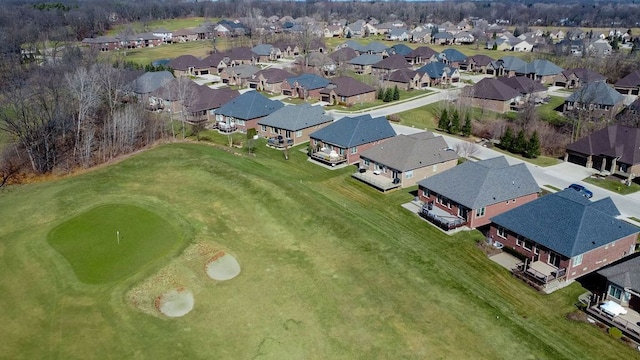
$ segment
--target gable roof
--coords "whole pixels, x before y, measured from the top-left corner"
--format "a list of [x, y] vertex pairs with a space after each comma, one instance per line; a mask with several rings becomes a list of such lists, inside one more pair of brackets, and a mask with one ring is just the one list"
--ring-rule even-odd
[[544, 60], [536, 59], [530, 63], [526, 64], [520, 68], [515, 70], [516, 73], [527, 74], [534, 74], [538, 76], [547, 76], [560, 74], [564, 70], [548, 60]]
[[294, 75], [280, 68], [271, 67], [259, 71], [252, 75], [251, 80], [255, 79], [259, 79], [259, 76], [262, 75], [267, 83], [280, 83], [284, 80]]
[[254, 53], [247, 47], [236, 47], [238, 48], [233, 48], [228, 51], [229, 52], [222, 53], [224, 54], [231, 60], [252, 60], [254, 57]]
[[490, 219], [496, 224], [525, 237], [551, 250], [567, 257], [573, 257], [590, 251], [619, 239], [640, 232], [639, 228], [615, 218], [620, 212], [603, 211], [597, 202], [592, 202], [575, 190], [566, 189], [559, 192], [547, 195], [498, 215]]
[[412, 67], [406, 60], [404, 56], [399, 54], [394, 54], [372, 65], [373, 68], [389, 70], [392, 70], [406, 68]]
[[640, 70], [635, 70], [624, 77], [617, 82], [616, 82], [615, 86], [618, 87], [636, 87], [640, 86]]
[[167, 66], [174, 70], [185, 71], [191, 67], [195, 67], [197, 68], [203, 66], [201, 60], [192, 55], [182, 55], [171, 60], [167, 64]]
[[450, 48], [448, 48], [444, 50], [439, 54], [439, 58], [442, 60], [446, 60], [445, 59], [449, 62], [461, 62], [466, 60], [467, 59], [467, 55], [463, 54], [463, 53], [456, 49]]
[[318, 89], [326, 87], [330, 82], [329, 80], [318, 75], [309, 73], [305, 73], [298, 76], [290, 77], [286, 79], [290, 86], [294, 86], [297, 81], [298, 85], [308, 90]]
[[590, 104], [595, 104], [613, 106], [623, 101], [624, 97], [610, 86], [603, 81], [598, 81], [589, 83], [585, 86], [580, 88], [566, 98], [566, 101]]
[[536, 182], [524, 163], [509, 165], [505, 157], [499, 157], [475, 162], [469, 161], [423, 180], [418, 183], [421, 187], [428, 189], [444, 196], [470, 209], [477, 209], [508, 200], [514, 199], [539, 192], [540, 190]]
[[344, 117], [325, 127], [311, 134], [310, 137], [331, 144], [344, 148], [348, 148], [389, 138], [396, 136], [395, 132], [385, 117], [372, 118], [369, 114], [356, 117]]
[[[565, 78], [569, 78], [572, 74], [576, 76], [582, 83], [587, 83], [597, 81], [605, 81], [606, 77], [590, 69], [584, 68], [572, 68], [574, 69], [563, 70], [562, 74]], [[640, 85], [640, 80], [639, 83]]]
[[225, 61], [226, 55], [222, 53], [213, 53], [201, 60], [201, 64], [212, 67], [216, 67], [220, 65], [220, 63]]
[[527, 65], [527, 63], [523, 60], [519, 58], [512, 56], [505, 56], [496, 61], [497, 66], [494, 67], [497, 68], [501, 65], [505, 70], [510, 71], [515, 71]]
[[376, 89], [370, 86], [350, 77], [345, 76], [341, 77], [337, 77], [330, 80], [332, 82], [319, 92], [322, 94], [328, 94], [334, 91], [337, 96], [349, 97], [376, 91]]
[[390, 51], [394, 53], [395, 54], [397, 54], [405, 56], [409, 54], [413, 51], [413, 49], [404, 44], [396, 44], [392, 46], [391, 45]]
[[636, 293], [640, 293], [640, 256], [636, 256], [626, 259], [621, 262], [606, 267], [597, 271], [597, 273], [605, 277], [608, 281], [626, 289], [630, 289]]
[[388, 49], [388, 48], [385, 44], [378, 42], [370, 42], [362, 48], [363, 51], [373, 53], [371, 54], [376, 54], [381, 53]]
[[161, 71], [159, 72], [147, 72], [140, 76], [132, 82], [131, 87], [132, 91], [139, 94], [145, 94], [150, 93], [169, 83], [175, 79], [171, 72], [167, 71]]
[[337, 50], [329, 55], [334, 61], [338, 62], [342, 62], [350, 60], [358, 56], [357, 51], [350, 47], [344, 47]]
[[223, 70], [223, 73], [233, 73], [237, 74], [240, 78], [248, 78], [261, 70], [257, 67], [252, 65], [244, 64], [245, 65], [241, 65], [230, 67], [228, 67]]
[[457, 154], [452, 151], [447, 151], [448, 146], [441, 136], [435, 136], [430, 132], [422, 132], [417, 134], [407, 135], [399, 135], [362, 153], [361, 157], [383, 164], [390, 168], [403, 172], [457, 159]]
[[348, 61], [349, 64], [356, 65], [363, 65], [363, 66], [376, 64], [382, 60], [382, 56], [373, 54], [363, 54], [361, 55], [356, 57]]
[[496, 78], [483, 78], [482, 80], [470, 87], [466, 87], [464, 90], [467, 96], [471, 96], [475, 98], [491, 100], [506, 101], [513, 99], [520, 95], [517, 91]]
[[415, 58], [415, 57], [430, 58], [433, 56], [437, 56], [438, 52], [427, 46], [422, 46], [415, 49], [410, 53], [406, 56], [410, 57]]
[[213, 89], [206, 86], [198, 86], [195, 96], [195, 102], [186, 107], [192, 112], [205, 111], [218, 108], [241, 95], [237, 90], [233, 90], [229, 88]]
[[450, 76], [455, 72], [456, 68], [454, 68], [449, 65], [439, 62], [432, 62], [421, 67], [416, 71], [422, 74], [426, 74], [432, 79], [437, 79], [442, 77], [443, 75]]
[[548, 90], [544, 85], [525, 76], [515, 76], [513, 77], [498, 77], [497, 80], [503, 83], [511, 88], [515, 90], [519, 93], [525, 95]]
[[284, 106], [283, 102], [271, 100], [256, 91], [248, 91], [215, 110], [215, 113], [240, 119], [247, 120], [253, 119], [266, 116], [283, 107]]
[[269, 44], [261, 44], [254, 46], [251, 50], [252, 52], [258, 56], [269, 56], [271, 53], [273, 46]]
[[621, 125], [613, 125], [597, 131], [572, 143], [567, 145], [567, 149], [578, 153], [598, 156], [603, 155], [614, 158], [618, 158], [618, 161], [630, 165], [640, 163], [640, 129]]
[[390, 81], [402, 83], [410, 83], [415, 77], [415, 76], [419, 74], [417, 71], [413, 70], [406, 68], [408, 69], [401, 69], [393, 71], [390, 75], [388, 79]]
[[290, 106], [285, 106], [258, 121], [259, 125], [271, 126], [292, 131], [296, 131], [333, 121], [333, 118], [325, 112], [321, 106], [314, 106], [308, 103], [304, 103], [296, 105]]
[[470, 63], [472, 62], [479, 66], [486, 66], [490, 64], [494, 60], [490, 57], [486, 55], [481, 54], [477, 54], [467, 58], [463, 63]]

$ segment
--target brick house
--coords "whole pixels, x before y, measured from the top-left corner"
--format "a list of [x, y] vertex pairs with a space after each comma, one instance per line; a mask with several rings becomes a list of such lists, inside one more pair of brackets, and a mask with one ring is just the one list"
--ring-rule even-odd
[[572, 280], [593, 272], [606, 265], [633, 253], [640, 229], [617, 218], [620, 214], [610, 197], [592, 202], [574, 189], [566, 189], [559, 192], [550, 194], [506, 212], [491, 217], [491, 224], [488, 236], [493, 241], [497, 241], [520, 254], [527, 261], [514, 270], [514, 274], [539, 289], [547, 289], [552, 282]]
[[[432, 219], [439, 225], [450, 220], [442, 218], [455, 219], [456, 226], [466, 226], [472, 229], [488, 225], [491, 218], [515, 207], [520, 206], [536, 199], [540, 190], [536, 182], [524, 163], [509, 165], [505, 156], [475, 162], [468, 161], [441, 173], [419, 181], [418, 195], [420, 200], [432, 208], [422, 209], [436, 216]], [[442, 213], [448, 214], [444, 216], [438, 216]]]
[[345, 76], [331, 79], [331, 81], [324, 89], [320, 90], [321, 100], [330, 104], [341, 104], [351, 106], [356, 104], [374, 102], [376, 99], [376, 89], [357, 80], [350, 77]]
[[394, 54], [372, 65], [372, 73], [380, 77], [381, 78], [388, 77], [390, 73], [396, 70], [401, 69], [407, 69], [411, 67], [411, 66], [406, 60], [404, 56], [399, 54]]
[[438, 52], [427, 46], [422, 46], [415, 49], [404, 57], [411, 64], [416, 65], [420, 64], [424, 65], [429, 63], [438, 61]]
[[606, 77], [592, 70], [584, 68], [575, 68], [566, 70], [555, 76], [553, 80], [553, 86], [560, 86], [569, 89], [579, 88], [591, 82], [600, 81], [606, 81]]
[[468, 86], [462, 89], [459, 98], [460, 104], [474, 107], [478, 107], [497, 112], [502, 113], [510, 111], [513, 103], [515, 104], [520, 94], [515, 90], [506, 84], [495, 78], [484, 78], [472, 86]]
[[385, 79], [384, 86], [386, 88], [392, 88], [396, 86], [400, 89], [404, 90], [419, 89], [422, 83], [422, 74], [414, 70], [408, 69], [400, 69], [393, 72]]
[[460, 74], [458, 69], [441, 62], [432, 62], [421, 67], [417, 70], [421, 75], [421, 87], [438, 86], [445, 86], [460, 82]]
[[612, 120], [624, 106], [624, 97], [619, 92], [615, 90], [604, 81], [597, 81], [580, 88], [565, 99], [563, 110], [565, 114], [575, 111], [587, 111], [589, 119], [596, 120], [601, 119], [608, 120]]
[[359, 162], [361, 153], [380, 143], [397, 135], [385, 117], [381, 117], [373, 118], [369, 115], [362, 115], [357, 117], [344, 117], [334, 122], [329, 125], [310, 134], [312, 149], [310, 152], [311, 159], [326, 164], [333, 166], [344, 163], [349, 164], [354, 164]]
[[220, 74], [221, 79], [223, 83], [229, 85], [233, 85], [241, 87], [246, 87], [250, 78], [260, 70], [258, 67], [251, 65], [239, 65], [225, 68]]
[[409, 135], [399, 135], [369, 149], [360, 154], [361, 161], [359, 170], [352, 176], [383, 191], [398, 187], [403, 188], [416, 185], [418, 181], [443, 172], [457, 165], [458, 156], [455, 152], [449, 149], [443, 138], [427, 131]]
[[309, 141], [309, 135], [313, 132], [318, 130], [332, 123], [334, 119], [325, 112], [321, 106], [316, 106], [306, 103], [295, 105], [283, 107], [258, 121], [257, 131], [260, 136], [269, 139], [268, 145], [278, 148], [289, 146], [295, 146]]
[[281, 86], [283, 81], [288, 78], [293, 77], [294, 75], [282, 69], [272, 67], [261, 70], [252, 75], [247, 81], [248, 87], [261, 91], [265, 91], [273, 94], [274, 93], [280, 94], [282, 90]]
[[488, 66], [494, 61], [491, 57], [481, 54], [470, 56], [464, 60], [459, 63], [460, 70], [486, 74]]
[[185, 110], [187, 111], [187, 122], [194, 124], [215, 124], [215, 110], [227, 103], [240, 96], [240, 92], [227, 88], [213, 89], [201, 84], [201, 86], [197, 86], [197, 90], [193, 94], [193, 98], [188, 103]]
[[635, 70], [624, 77], [617, 82], [614, 86], [615, 89], [622, 94], [635, 95], [640, 95], [640, 70]]
[[306, 73], [298, 76], [290, 77], [284, 80], [281, 85], [281, 93], [283, 95], [295, 98], [320, 100], [321, 96], [320, 91], [326, 87], [330, 82], [329, 80], [320, 76], [315, 74]]
[[245, 133], [247, 129], [256, 129], [258, 121], [284, 106], [282, 102], [269, 99], [257, 91], [248, 91], [215, 110], [217, 128], [224, 132], [232, 132], [238, 130]]
[[616, 264], [612, 264], [597, 271], [599, 275], [606, 279], [606, 297], [602, 300], [611, 300], [621, 305], [621, 306], [630, 308], [640, 313], [640, 256], [634, 256], [621, 261]]

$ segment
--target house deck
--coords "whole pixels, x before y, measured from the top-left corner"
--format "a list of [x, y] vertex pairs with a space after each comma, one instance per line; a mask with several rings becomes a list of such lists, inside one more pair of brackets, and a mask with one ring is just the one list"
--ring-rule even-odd
[[517, 277], [521, 279], [531, 286], [546, 293], [550, 293], [568, 285], [573, 281], [566, 281], [566, 269], [564, 268], [559, 269], [540, 261], [526, 262], [523, 263], [519, 263], [516, 268], [512, 269], [512, 273]]
[[383, 192], [399, 188], [401, 185], [399, 181], [394, 182], [393, 179], [388, 178], [372, 171], [367, 170], [363, 172], [358, 171], [351, 175], [355, 178], [374, 187]]
[[311, 158], [323, 164], [329, 165], [333, 167], [342, 163], [346, 163], [347, 159], [344, 155], [341, 155], [334, 152], [328, 153], [324, 151], [318, 151], [311, 154]]
[[462, 217], [452, 215], [441, 209], [436, 206], [425, 204], [424, 203], [419, 213], [419, 215], [435, 225], [446, 231], [452, 230], [466, 225], [466, 219], [460, 218]]
[[268, 139], [267, 141], [267, 145], [274, 148], [279, 149], [284, 149], [290, 147], [292, 147], [294, 143], [293, 139], [287, 138], [281, 137], [283, 136], [279, 136], [277, 137], [273, 137]]
[[599, 308], [599, 303], [597, 302], [591, 306], [588, 306], [585, 310], [586, 313], [593, 318], [609, 326], [613, 326], [621, 330], [624, 335], [640, 345], [640, 313], [637, 312], [629, 308], [624, 308], [627, 310], [627, 314], [622, 314], [614, 317]]

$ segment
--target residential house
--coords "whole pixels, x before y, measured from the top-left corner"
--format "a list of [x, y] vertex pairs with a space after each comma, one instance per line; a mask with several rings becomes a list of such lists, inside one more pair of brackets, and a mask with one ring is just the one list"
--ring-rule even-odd
[[584, 68], [574, 68], [563, 71], [559, 74], [554, 77], [553, 84], [555, 86], [560, 86], [567, 89], [572, 89], [579, 88], [591, 82], [600, 81], [606, 81], [606, 77], [592, 70]]
[[523, 60], [513, 56], [505, 56], [491, 63], [487, 68], [487, 73], [492, 74], [498, 76], [515, 76], [517, 71], [525, 67], [528, 64]]
[[209, 74], [220, 74], [228, 66], [227, 62], [229, 59], [222, 53], [212, 53], [200, 61], [204, 66], [208, 66], [209, 70]]
[[261, 44], [254, 46], [251, 50], [254, 55], [257, 62], [265, 62], [276, 61], [282, 57], [281, 50], [269, 44]]
[[107, 51], [118, 50], [120, 47], [120, 41], [117, 37], [103, 36], [99, 36], [94, 38], [86, 38], [82, 40], [82, 45], [88, 45], [92, 50], [96, 50], [105, 52]]
[[237, 47], [229, 50], [229, 51], [222, 53], [229, 59], [229, 63], [231, 66], [240, 65], [244, 65], [248, 64], [251, 65], [255, 64], [256, 60], [256, 56], [249, 48], [245, 47]]
[[505, 113], [511, 110], [512, 106], [514, 106], [520, 96], [520, 93], [496, 78], [484, 78], [474, 85], [463, 88], [460, 94], [458, 101], [462, 104], [469, 106], [482, 108], [488, 110], [501, 113]]
[[453, 43], [456, 44], [466, 44], [464, 45], [472, 44], [475, 40], [475, 38], [470, 32], [466, 31], [460, 31], [453, 36]]
[[152, 34], [157, 37], [161, 39], [163, 43], [167, 44], [172, 42], [173, 34], [173, 32], [168, 30], [164, 28], [157, 28], [152, 31]]
[[323, 33], [324, 37], [327, 38], [340, 37], [344, 36], [343, 27], [339, 25], [329, 25], [324, 28]]
[[398, 54], [406, 57], [409, 54], [415, 50], [404, 44], [400, 43], [401, 44], [396, 44], [390, 47], [388, 51], [389, 55]]
[[500, 51], [510, 51], [514, 48], [512, 44], [513, 40], [511, 40], [503, 38], [495, 38], [497, 39], [488, 40], [486, 44], [486, 49]]
[[321, 106], [316, 106], [306, 103], [295, 105], [285, 106], [258, 121], [258, 126], [257, 131], [260, 136], [268, 139], [268, 145], [278, 148], [284, 148], [301, 144], [309, 141], [309, 135], [314, 132], [332, 123], [333, 119], [330, 115], [326, 114]]
[[458, 68], [460, 63], [465, 62], [468, 56], [464, 54], [456, 49], [449, 48], [444, 50], [438, 55], [439, 61], [440, 61], [452, 67]]
[[271, 67], [259, 71], [253, 74], [247, 81], [248, 87], [260, 91], [265, 91], [273, 94], [274, 93], [281, 94], [281, 84], [286, 79], [294, 76], [294, 75], [284, 70], [277, 68]]
[[[633, 256], [625, 259], [617, 263], [604, 267], [597, 271], [599, 275], [606, 279], [606, 288], [604, 300], [616, 302], [624, 308], [628, 308], [636, 312], [640, 312], [640, 256]], [[633, 253], [632, 249], [628, 249]]]
[[599, 81], [590, 83], [583, 87], [577, 90], [565, 99], [563, 110], [564, 113], [575, 111], [584, 110], [589, 112], [589, 118], [594, 120], [602, 118], [609, 120], [613, 119], [618, 112], [622, 109], [624, 97], [603, 81]]
[[414, 29], [411, 34], [411, 42], [416, 43], [422, 43], [427, 44], [431, 43], [431, 37], [432, 35], [431, 30], [416, 30]]
[[399, 135], [360, 153], [361, 162], [358, 171], [352, 176], [383, 191], [399, 187], [404, 188], [416, 185], [418, 181], [443, 172], [457, 165], [458, 155], [449, 149], [442, 136], [436, 136], [431, 132], [422, 132], [410, 135]]
[[343, 47], [329, 54], [330, 58], [335, 62], [337, 66], [341, 66], [348, 63], [352, 59], [357, 57], [358, 53], [353, 48], [349, 47]]
[[393, 28], [387, 35], [387, 40], [394, 41], [408, 41], [410, 38], [410, 31], [404, 28]]
[[425, 65], [418, 69], [417, 70], [418, 73], [422, 74], [420, 87], [447, 86], [460, 81], [460, 74], [458, 69], [450, 66], [441, 62], [433, 62]]
[[321, 100], [333, 105], [340, 104], [350, 106], [358, 104], [374, 102], [376, 99], [376, 89], [357, 80], [346, 76], [340, 77], [332, 78], [330, 83], [324, 89], [320, 90]]
[[460, 70], [462, 70], [479, 73], [486, 74], [489, 66], [493, 60], [492, 58], [486, 55], [481, 54], [477, 54], [466, 58], [466, 59], [458, 64]]
[[227, 88], [213, 89], [203, 85], [197, 87], [192, 100], [190, 100], [186, 106], [187, 117], [187, 121], [192, 124], [216, 124], [215, 111], [217, 109], [241, 95], [238, 91]]
[[204, 74], [209, 74], [209, 66], [204, 64], [203, 64], [201, 60], [192, 55], [182, 55], [178, 57], [171, 60], [166, 65], [173, 70], [175, 76], [192, 76]]
[[140, 48], [155, 47], [159, 46], [163, 44], [163, 39], [150, 32], [145, 33], [141, 33], [133, 35], [134, 38], [137, 42], [136, 48]]
[[394, 137], [396, 134], [392, 127], [385, 117], [372, 118], [369, 114], [355, 117], [344, 117], [334, 122], [329, 125], [310, 134], [311, 143], [312, 147], [310, 157], [314, 160], [333, 166], [341, 164], [354, 164], [360, 162], [360, 154], [376, 145]]
[[371, 42], [366, 45], [360, 47], [361, 54], [363, 53], [377, 55], [384, 57], [382, 58], [389, 56], [389, 49], [385, 44], [378, 42]]
[[422, 211], [422, 215], [438, 225], [446, 225], [447, 229], [451, 227], [467, 226], [472, 229], [485, 226], [490, 224], [490, 219], [504, 212], [537, 199], [540, 189], [524, 163], [509, 165], [505, 156], [495, 158], [478, 161], [467, 161], [446, 171], [429, 177], [418, 182], [418, 197], [426, 205]]
[[372, 69], [373, 65], [379, 62], [383, 59], [381, 55], [364, 54], [359, 56], [348, 61], [348, 63], [357, 74], [368, 74], [372, 73]]
[[170, 83], [175, 79], [172, 73], [168, 71], [161, 71], [157, 72], [147, 72], [143, 74], [134, 80], [129, 86], [129, 87], [133, 93], [139, 96], [148, 96], [154, 91]]
[[363, 20], [358, 20], [350, 24], [346, 25], [344, 32], [346, 37], [349, 37], [349, 33], [351, 37], [363, 37], [365, 33], [365, 26], [366, 22]]
[[439, 32], [437, 33], [432, 35], [431, 38], [431, 42], [435, 44], [442, 45], [447, 45], [452, 44], [454, 40], [454, 36], [451, 33], [447, 32]]
[[640, 174], [640, 129], [621, 125], [612, 125], [592, 133], [566, 146], [565, 160], [574, 163], [584, 166], [590, 169], [594, 169], [623, 177], [631, 180]]
[[165, 110], [171, 113], [178, 113], [183, 111], [184, 107], [196, 101], [200, 86], [191, 80], [182, 78], [182, 80], [173, 79], [150, 93], [148, 99], [147, 108], [150, 110]]
[[172, 35], [172, 42], [183, 42], [196, 41], [197, 39], [198, 34], [194, 31], [190, 29], [181, 29], [174, 31]]
[[424, 65], [429, 63], [438, 61], [438, 54], [439, 53], [427, 46], [422, 46], [415, 49], [405, 57], [408, 62], [413, 65]]
[[282, 102], [270, 99], [256, 91], [248, 91], [239, 96], [215, 110], [217, 128], [221, 131], [226, 132], [232, 132], [238, 130], [245, 133], [248, 129], [255, 129], [259, 120], [269, 115], [284, 106]]
[[315, 74], [306, 73], [298, 76], [291, 77], [284, 80], [281, 85], [282, 95], [283, 95], [295, 98], [320, 100], [321, 96], [320, 91], [324, 89], [330, 82], [329, 80]]
[[580, 39], [575, 40], [565, 39], [561, 40], [555, 44], [555, 53], [559, 55], [565, 55], [582, 56], [585, 52], [585, 45], [584, 40]]
[[[408, 90], [421, 88], [422, 82], [422, 78], [424, 75], [415, 70], [407, 68], [403, 69], [399, 69], [392, 72], [389, 77], [384, 79], [384, 88], [392, 88], [396, 86], [400, 89], [407, 91]], [[428, 78], [426, 81], [429, 82]]]
[[562, 30], [554, 30], [549, 33], [549, 38], [553, 40], [560, 41], [565, 39], [565, 32]]
[[533, 51], [534, 45], [534, 43], [532, 43], [526, 40], [523, 40], [519, 41], [511, 42], [512, 47], [512, 51], [519, 52], [529, 52]]
[[233, 86], [246, 87], [250, 78], [256, 73], [261, 70], [257, 67], [252, 65], [237, 65], [239, 66], [227, 67], [220, 73], [220, 77], [223, 83], [229, 85]]
[[317, 38], [312, 38], [308, 45], [306, 49], [301, 49], [301, 52], [305, 52], [309, 53], [318, 52], [325, 53], [327, 52], [327, 48], [325, 43], [321, 38], [315, 37]]
[[586, 48], [586, 52], [589, 56], [600, 57], [604, 57], [612, 55], [612, 47], [607, 40], [601, 39], [591, 42]]
[[549, 194], [500, 214], [491, 216], [492, 223], [489, 232], [489, 238], [520, 254], [527, 261], [513, 270], [514, 274], [540, 290], [549, 291], [549, 284], [570, 281], [596, 271], [606, 265], [633, 253], [640, 229], [615, 217], [621, 215], [610, 197], [595, 201], [591, 201], [573, 189], [566, 189], [556, 193]]
[[279, 41], [275, 43], [274, 42], [273, 46], [279, 49], [283, 58], [294, 58], [300, 55], [301, 51], [299, 47], [295, 44], [282, 41]]
[[408, 63], [403, 55], [396, 54], [388, 57], [372, 65], [372, 73], [382, 78], [389, 76], [393, 71], [400, 69], [406, 69], [412, 66]]
[[530, 77], [530, 78], [543, 84], [552, 84], [556, 76], [562, 73], [563, 69], [551, 62], [547, 60], [542, 60], [538, 59], [531, 62], [520, 68], [515, 70], [515, 76], [520, 75]]
[[336, 64], [330, 56], [325, 53], [321, 52], [314, 52], [305, 56], [301, 56], [296, 59], [295, 63], [302, 67], [310, 67], [316, 69], [318, 72], [328, 76], [334, 74], [337, 68]]
[[548, 97], [547, 87], [525, 76], [516, 76], [514, 77], [501, 77], [495, 78], [499, 81], [510, 87], [519, 93], [521, 95], [515, 100], [516, 106], [520, 106], [527, 101], [531, 101], [536, 104], [541, 102]]
[[614, 88], [622, 94], [629, 95], [640, 95], [640, 70], [635, 70], [624, 77], [614, 84]]

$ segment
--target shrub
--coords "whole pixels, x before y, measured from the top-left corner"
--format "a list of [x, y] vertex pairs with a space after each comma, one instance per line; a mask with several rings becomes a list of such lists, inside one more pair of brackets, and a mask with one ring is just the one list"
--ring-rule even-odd
[[622, 337], [622, 331], [616, 327], [610, 327], [608, 330], [609, 335], [615, 339], [621, 339]]

